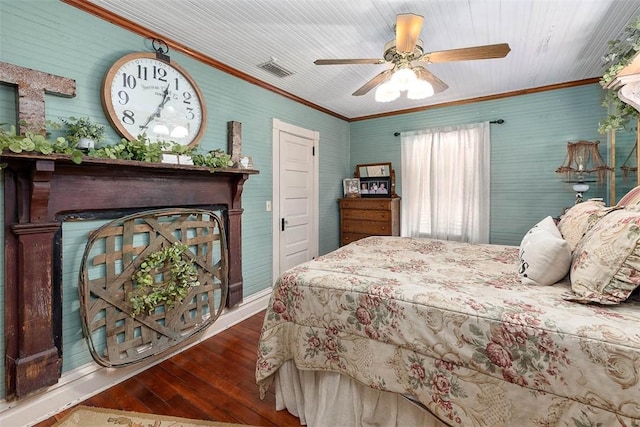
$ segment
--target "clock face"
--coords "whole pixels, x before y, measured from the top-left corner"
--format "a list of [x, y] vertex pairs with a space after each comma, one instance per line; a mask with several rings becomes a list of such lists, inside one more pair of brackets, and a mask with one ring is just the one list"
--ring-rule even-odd
[[118, 60], [109, 70], [105, 76], [102, 91], [102, 102], [107, 115], [113, 124], [124, 137], [132, 140], [144, 133], [150, 141], [165, 141], [192, 146], [196, 145], [204, 133], [206, 125], [206, 109], [202, 95], [195, 82], [184, 69], [175, 63], [168, 63], [157, 59], [154, 53], [133, 53]]

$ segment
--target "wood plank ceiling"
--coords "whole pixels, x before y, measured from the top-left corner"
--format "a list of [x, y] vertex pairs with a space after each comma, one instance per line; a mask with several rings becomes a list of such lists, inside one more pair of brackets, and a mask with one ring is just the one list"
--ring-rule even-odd
[[[602, 58], [608, 49], [608, 41], [617, 38], [628, 23], [640, 13], [640, 0], [392, 0], [386, 1], [302, 0], [136, 0], [87, 0], [106, 10], [243, 73], [345, 118], [353, 119], [374, 115], [600, 77], [605, 67]], [[388, 68], [390, 64], [316, 66], [313, 61], [319, 58], [382, 58], [384, 44], [394, 38], [395, 17], [400, 13], [415, 13], [425, 17], [420, 35], [426, 52], [497, 43], [509, 43], [511, 51], [506, 58], [424, 65], [450, 87], [443, 92], [423, 100], [407, 100], [405, 96], [388, 103], [374, 102], [374, 89], [362, 97], [350, 95], [375, 75]], [[277, 77], [257, 66], [271, 60], [293, 74], [285, 77]]]

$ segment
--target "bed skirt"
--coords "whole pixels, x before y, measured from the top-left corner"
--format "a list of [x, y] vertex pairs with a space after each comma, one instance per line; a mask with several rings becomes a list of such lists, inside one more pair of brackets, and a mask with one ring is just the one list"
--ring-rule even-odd
[[275, 379], [276, 410], [286, 409], [292, 414], [300, 419], [301, 424], [316, 427], [359, 426], [403, 426], [426, 427], [448, 427], [431, 413], [401, 395], [373, 389], [341, 374], [332, 372], [298, 370], [293, 361], [289, 360], [282, 365], [276, 374]]

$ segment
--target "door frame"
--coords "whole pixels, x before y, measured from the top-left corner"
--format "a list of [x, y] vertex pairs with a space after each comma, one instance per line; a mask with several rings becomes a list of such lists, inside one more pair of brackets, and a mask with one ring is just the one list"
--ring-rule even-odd
[[319, 230], [319, 132], [310, 130], [297, 126], [289, 124], [274, 118], [272, 122], [272, 232], [273, 236], [272, 243], [272, 257], [273, 261], [272, 272], [272, 284], [274, 284], [279, 276], [280, 266], [280, 166], [280, 132], [285, 132], [312, 140], [315, 153], [313, 157], [314, 167], [313, 186], [315, 190], [315, 195], [312, 200], [313, 232], [311, 253], [313, 258], [317, 257], [319, 244], [318, 240]]

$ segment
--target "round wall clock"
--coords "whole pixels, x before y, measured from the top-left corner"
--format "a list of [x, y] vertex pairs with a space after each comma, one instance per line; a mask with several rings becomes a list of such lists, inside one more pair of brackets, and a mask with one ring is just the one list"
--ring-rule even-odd
[[203, 96], [196, 83], [184, 69], [173, 61], [167, 62], [157, 59], [156, 53], [139, 52], [126, 55], [114, 63], [107, 72], [103, 81], [101, 98], [106, 115], [122, 136], [133, 141], [141, 134], [145, 134], [150, 141], [171, 141], [182, 145], [195, 146], [203, 136], [206, 126], [206, 108]]

